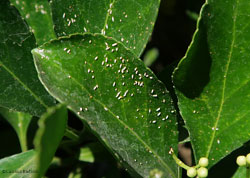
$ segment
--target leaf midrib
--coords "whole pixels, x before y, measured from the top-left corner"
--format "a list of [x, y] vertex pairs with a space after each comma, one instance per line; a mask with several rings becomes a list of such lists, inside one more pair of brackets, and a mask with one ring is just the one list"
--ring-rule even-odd
[[18, 78], [7, 66], [0, 61], [0, 67], [2, 66], [9, 74], [23, 86], [35, 99], [37, 101], [43, 106], [47, 109], [49, 106], [44, 103], [29, 87], [21, 81], [22, 80]]
[[[215, 121], [214, 128], [216, 128], [217, 128], [219, 121], [221, 117], [221, 114], [223, 110], [223, 106], [225, 99], [225, 92], [227, 77], [230, 63], [231, 63], [232, 54], [233, 52], [236, 35], [235, 33], [236, 31], [236, 21], [238, 13], [238, 8], [239, 0], [236, 0], [236, 7], [233, 15], [233, 19], [232, 36], [232, 41], [230, 47], [229, 55], [228, 56], [228, 60], [226, 64], [226, 67], [223, 79], [222, 94], [219, 110], [218, 109], [218, 114]], [[209, 157], [210, 152], [214, 143], [215, 136], [216, 134], [216, 129], [214, 129], [212, 132], [212, 134], [211, 139], [209, 143], [207, 152], [206, 153], [206, 157]]]
[[[140, 142], [145, 146], [145, 148], [152, 151], [152, 155], [153, 153], [155, 156], [169, 172], [173, 177], [176, 177], [174, 172], [172, 170], [167, 164], [164, 160], [162, 160], [160, 156], [146, 143], [141, 139], [139, 135], [135, 132], [125, 123], [121, 120], [117, 118], [115, 114], [104, 104], [93, 96], [84, 86], [80, 83], [71, 75], [71, 80], [72, 80], [84, 90], [90, 95], [91, 95], [93, 100], [102, 106], [104, 107], [102, 108], [106, 108], [108, 109], [107, 112], [108, 112], [121, 124], [131, 132], [131, 134], [135, 136], [138, 140]], [[61, 67], [54, 63], [52, 63], [55, 67], [62, 71], [66, 76], [69, 76]], [[59, 98], [58, 99], [59, 101]]]
[[109, 14], [109, 9], [113, 9], [109, 7], [110, 5], [111, 4], [112, 4], [112, 7], [116, 1], [117, 0], [113, 0], [112, 3], [111, 0], [110, 1], [110, 3], [109, 3], [107, 12], [105, 20], [103, 29], [101, 30], [104, 31], [105, 31], [106, 27], [107, 23], [108, 25], [108, 20], [110, 15]]

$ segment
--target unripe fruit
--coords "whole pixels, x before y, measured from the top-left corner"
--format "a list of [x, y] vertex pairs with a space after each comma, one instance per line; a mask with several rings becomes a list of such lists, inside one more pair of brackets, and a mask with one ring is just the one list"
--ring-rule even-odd
[[236, 162], [239, 166], [245, 166], [246, 164], [246, 157], [241, 155], [242, 156], [238, 156]]
[[247, 164], [249, 164], [250, 166], [250, 152], [248, 155], [247, 153], [246, 160]]
[[208, 172], [207, 168], [206, 168], [203, 167], [199, 168], [197, 172], [198, 176], [198, 177], [202, 178], [206, 178], [208, 176]]
[[200, 157], [199, 164], [201, 167], [207, 167], [209, 163], [208, 159], [204, 157], [202, 157], [201, 159]]
[[195, 168], [192, 167], [188, 169], [187, 172], [187, 176], [190, 177], [195, 177], [197, 174], [197, 172]]

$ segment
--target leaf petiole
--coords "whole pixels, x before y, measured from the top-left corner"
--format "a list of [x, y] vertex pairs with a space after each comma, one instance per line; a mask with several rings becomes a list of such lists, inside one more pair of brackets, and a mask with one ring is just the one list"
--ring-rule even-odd
[[76, 141], [79, 140], [79, 135], [78, 135], [72, 130], [73, 129], [67, 128], [65, 131], [64, 137], [65, 136], [71, 139], [72, 140]]
[[191, 167], [188, 166], [179, 159], [175, 154], [173, 148], [170, 148], [169, 154], [172, 155], [172, 156], [176, 163], [178, 165], [186, 170], [190, 169]]

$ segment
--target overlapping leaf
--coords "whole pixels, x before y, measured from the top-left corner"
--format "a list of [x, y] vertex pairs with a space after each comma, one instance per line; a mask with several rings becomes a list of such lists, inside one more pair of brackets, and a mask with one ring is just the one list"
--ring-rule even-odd
[[158, 11], [160, 0], [125, 0], [93, 0], [89, 1], [75, 0], [52, 0], [52, 8], [56, 34], [59, 36], [67, 35], [75, 33], [82, 33], [86, 32], [97, 33], [101, 33], [105, 35], [110, 36], [122, 42], [126, 47], [131, 49], [137, 56], [140, 56], [148, 41], [148, 39], [151, 34], [156, 18]]
[[4, 0], [5, 1], [0, 1], [0, 79], [1, 83], [0, 88], [0, 106], [18, 111], [27, 112], [33, 115], [40, 115], [46, 111], [46, 107], [53, 105], [53, 100], [51, 96], [47, 93], [37, 77], [37, 73], [35, 69], [31, 53], [30, 51], [35, 47], [35, 40], [33, 36], [29, 31], [29, 27], [27, 25], [22, 19], [15, 8], [10, 6], [8, 1]]
[[208, 0], [202, 11], [198, 25], [198, 29], [188, 53], [180, 63], [174, 74], [174, 80], [179, 101], [179, 107], [188, 127], [196, 159], [198, 159], [203, 156], [210, 158], [210, 167], [235, 149], [239, 147], [250, 138], [250, 93], [250, 85], [249, 81], [250, 77], [250, 51], [250, 15], [249, 11], [250, 5], [250, 1], [246, 0], [236, 0], [226, 1]]
[[66, 103], [78, 116], [86, 121], [95, 132], [97, 132], [104, 142], [119, 155], [122, 159], [136, 170], [141, 175], [145, 177], [149, 177], [149, 171], [156, 168], [162, 171], [166, 177], [177, 177], [177, 166], [168, 152], [171, 145], [176, 151], [177, 141], [177, 137], [176, 120], [171, 99], [165, 87], [144, 64], [121, 44], [112, 39], [97, 35], [85, 34], [87, 35], [75, 35], [68, 38], [63, 38], [44, 45], [34, 50], [33, 54], [40, 79], [49, 92], [60, 101]]
[[1, 166], [0, 177], [3, 178], [18, 178], [22, 177], [29, 178], [33, 178], [34, 176], [37, 172], [35, 165], [35, 151], [33, 150], [31, 150], [26, 152], [10, 156], [0, 160], [0, 168]]
[[39, 128], [34, 139], [34, 143], [36, 152], [36, 161], [38, 172], [39, 173], [35, 176], [39, 178], [44, 175], [46, 172], [62, 139], [64, 135], [66, 129], [67, 121], [67, 110], [65, 106], [63, 105], [58, 105], [56, 106], [48, 109], [46, 113], [42, 115], [38, 123], [39, 127]]
[[40, 45], [52, 39], [56, 38], [53, 27], [52, 16], [50, 8], [49, 2], [45, 0], [31, 0], [33, 1], [27, 0], [10, 0], [13, 5], [17, 8], [20, 13], [27, 22], [29, 24], [30, 28], [36, 39], [37, 44]]
[[22, 149], [22, 151], [27, 151], [27, 132], [30, 122], [32, 118], [32, 116], [28, 114], [25, 113], [15, 112], [2, 108], [0, 108], [0, 112], [8, 122], [9, 122], [16, 132], [19, 139], [20, 144]]

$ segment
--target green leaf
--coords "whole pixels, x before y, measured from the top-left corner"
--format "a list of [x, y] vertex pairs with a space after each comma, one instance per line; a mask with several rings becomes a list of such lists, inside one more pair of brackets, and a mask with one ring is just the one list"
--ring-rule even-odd
[[22, 19], [15, 8], [10, 6], [8, 1], [4, 0], [5, 1], [0, 1], [0, 79], [1, 83], [0, 88], [0, 106], [11, 109], [16, 111], [25, 112], [38, 116], [45, 112], [47, 107], [53, 105], [54, 100], [52, 98], [45, 90], [38, 79], [37, 75], [32, 58], [31, 51], [35, 46], [35, 39], [29, 31], [29, 29], [27, 25]]
[[77, 169], [73, 171], [69, 174], [68, 178], [82, 178], [83, 177], [82, 172], [83, 171], [79, 168], [77, 168]]
[[15, 112], [2, 108], [0, 108], [0, 112], [3, 116], [11, 125], [14, 129], [17, 134], [23, 152], [28, 150], [27, 145], [27, 133], [28, 127], [32, 118], [32, 116], [28, 114], [25, 113]]
[[242, 178], [246, 177], [246, 171], [247, 171], [246, 167], [239, 167], [236, 172], [233, 176], [232, 178]]
[[63, 38], [44, 45], [32, 51], [40, 79], [49, 92], [60, 101], [66, 103], [70, 109], [74, 111], [80, 118], [84, 119], [95, 132], [99, 134], [103, 142], [123, 159], [124, 162], [134, 168], [142, 176], [148, 176], [150, 170], [156, 168], [162, 171], [166, 177], [176, 177], [177, 171], [177, 166], [172, 158], [168, 153], [171, 146], [176, 150], [177, 144], [177, 133], [175, 112], [168, 92], [164, 86], [149, 69], [147, 69], [142, 61], [136, 57], [121, 44], [114, 40], [100, 35], [85, 34], [87, 35], [74, 35], [69, 38]]
[[79, 160], [82, 161], [93, 163], [94, 161], [94, 155], [91, 149], [92, 148], [86, 147], [84, 147], [80, 149], [80, 151]]
[[44, 0], [31, 0], [33, 1], [27, 0], [10, 0], [10, 1], [18, 10], [22, 16], [27, 22], [29, 25], [31, 30], [34, 34], [38, 45], [40, 45], [52, 39], [55, 39], [56, 37], [53, 27], [53, 23], [52, 18], [50, 6], [48, 1]]
[[67, 123], [67, 110], [65, 106], [60, 104], [61, 105], [54, 106], [56, 107], [49, 108], [45, 114], [41, 116], [40, 120], [38, 122], [39, 128], [34, 139], [35, 150], [37, 151], [37, 156], [36, 154], [37, 160], [37, 167], [39, 171], [36, 177], [40, 177], [44, 175], [50, 164], [65, 132]]
[[130, 49], [139, 57], [147, 43], [153, 29], [154, 24], [157, 16], [160, 0], [125, 0], [93, 0], [89, 1], [75, 0], [52, 0], [52, 8], [53, 16], [55, 27], [55, 31], [58, 36], [69, 35], [68, 34], [89, 32], [94, 33], [101, 33], [108, 36], [112, 37], [117, 40], [121, 41], [126, 47]]
[[153, 48], [149, 50], [145, 53], [144, 60], [144, 64], [149, 67], [155, 62], [159, 55], [159, 50], [157, 48]]
[[29, 151], [18, 154], [10, 156], [0, 160], [0, 169], [1, 167], [0, 176], [2, 178], [18, 178], [23, 177], [28, 178], [32, 178], [37, 171], [36, 172], [35, 161], [35, 153], [34, 149]]
[[250, 123], [249, 116], [250, 94], [249, 96], [250, 86], [249, 80], [250, 78], [250, 54], [248, 51], [250, 50], [249, 15], [250, 1], [246, 0], [219, 1], [209, 0], [203, 8], [201, 14], [201, 18], [198, 23], [198, 28], [187, 54], [181, 61], [174, 74], [174, 81], [179, 102], [179, 108], [188, 128], [196, 159], [197, 162], [200, 157], [209, 157], [210, 167], [234, 150], [239, 147], [245, 142], [249, 140], [250, 132], [249, 133]]

